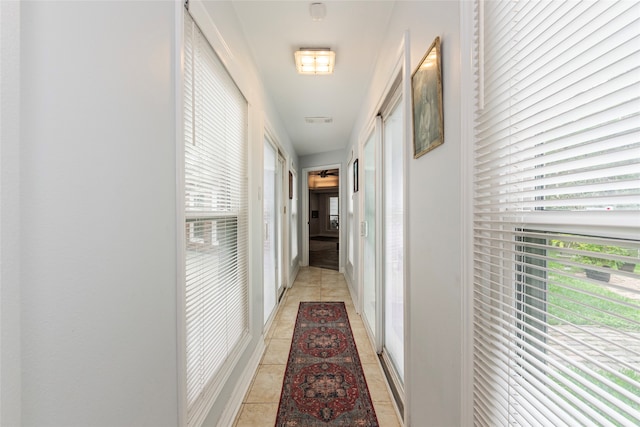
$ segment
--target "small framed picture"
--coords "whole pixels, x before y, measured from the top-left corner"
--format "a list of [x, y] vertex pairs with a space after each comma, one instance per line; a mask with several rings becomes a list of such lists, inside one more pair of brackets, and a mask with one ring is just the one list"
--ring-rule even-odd
[[355, 158], [353, 165], [353, 192], [355, 193], [359, 191], [359, 169], [358, 171], [359, 165], [359, 160]]
[[289, 171], [289, 199], [293, 199], [293, 175], [291, 171]]
[[411, 77], [411, 86], [413, 121], [413, 132], [414, 158], [418, 158], [444, 143], [443, 97], [442, 84], [440, 39], [438, 36], [429, 48]]

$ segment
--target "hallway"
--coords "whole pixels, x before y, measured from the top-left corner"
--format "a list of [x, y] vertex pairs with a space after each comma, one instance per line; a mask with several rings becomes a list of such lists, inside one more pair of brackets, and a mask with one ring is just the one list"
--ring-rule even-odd
[[318, 236], [309, 238], [309, 266], [324, 269], [339, 270], [339, 239], [336, 237], [328, 237]]
[[345, 303], [364, 372], [380, 427], [393, 427], [400, 426], [376, 355], [370, 343], [360, 316], [356, 313], [343, 275], [336, 271], [311, 267], [302, 267], [292, 288], [287, 291], [274, 320], [266, 336], [266, 349], [251, 386], [245, 397], [234, 427], [274, 427], [283, 380], [299, 303], [303, 301], [341, 301]]

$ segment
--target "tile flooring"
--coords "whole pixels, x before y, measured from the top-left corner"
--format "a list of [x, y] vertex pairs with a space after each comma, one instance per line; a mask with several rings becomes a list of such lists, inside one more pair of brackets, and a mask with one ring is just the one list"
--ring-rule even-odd
[[369, 389], [380, 427], [400, 427], [376, 354], [370, 344], [360, 316], [356, 313], [343, 275], [337, 271], [312, 267], [303, 267], [300, 271], [292, 288], [287, 291], [266, 337], [266, 351], [245, 397], [234, 426], [239, 427], [274, 427], [283, 379], [291, 343], [299, 302], [304, 301], [344, 301]]

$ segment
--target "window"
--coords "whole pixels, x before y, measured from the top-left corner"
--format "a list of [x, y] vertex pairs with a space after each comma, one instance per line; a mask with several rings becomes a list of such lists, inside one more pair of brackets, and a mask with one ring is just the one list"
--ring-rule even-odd
[[235, 361], [234, 356], [248, 328], [247, 239], [247, 103], [191, 17], [185, 12], [184, 150], [185, 242], [184, 252], [185, 274], [186, 382], [187, 420], [189, 426], [201, 424], [224, 380], [224, 375]]
[[339, 230], [339, 197], [329, 197], [329, 230]]
[[638, 32], [640, 5], [636, 2], [550, 2], [476, 1], [477, 83], [474, 154], [473, 314], [474, 328], [474, 423], [480, 425], [636, 425], [640, 424], [640, 276], [638, 253], [640, 249], [640, 39]]

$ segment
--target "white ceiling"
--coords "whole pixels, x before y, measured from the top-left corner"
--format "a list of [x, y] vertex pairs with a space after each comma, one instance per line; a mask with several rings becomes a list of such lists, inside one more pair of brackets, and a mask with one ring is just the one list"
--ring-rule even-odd
[[[243, 1], [235, 0], [233, 4], [263, 81], [286, 128], [295, 150], [299, 156], [345, 148], [368, 87], [377, 56], [379, 46], [386, 32], [394, 1], [325, 1], [327, 15], [323, 21], [313, 22], [310, 13], [311, 1]], [[294, 63], [294, 52], [302, 47], [327, 47], [336, 52], [335, 74], [327, 76], [306, 76], [297, 74]], [[320, 117], [333, 117], [332, 124], [307, 124], [304, 117]]]

